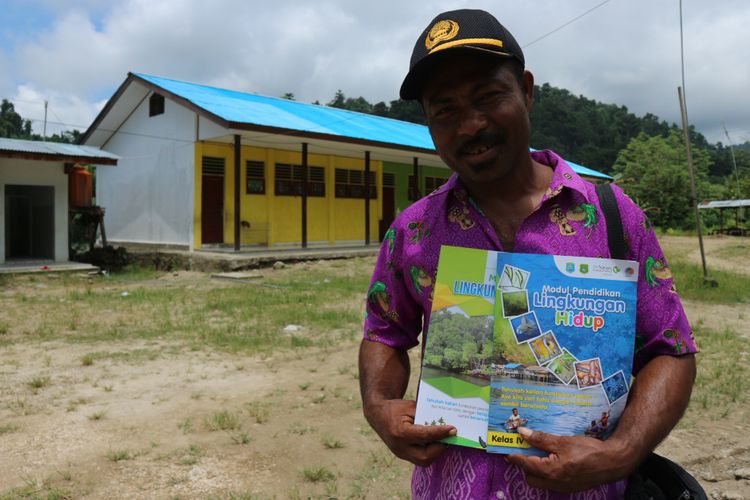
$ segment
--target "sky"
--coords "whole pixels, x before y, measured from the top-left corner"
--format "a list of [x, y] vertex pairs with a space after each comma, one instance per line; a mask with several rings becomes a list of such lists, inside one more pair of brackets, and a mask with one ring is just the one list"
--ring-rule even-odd
[[[669, 122], [680, 122], [677, 88], [681, 84], [679, 0], [506, 0], [444, 1], [274, 0], [0, 0], [0, 98], [11, 99], [20, 115], [32, 119], [35, 130], [42, 132], [45, 99], [48, 103], [48, 134], [71, 128], [86, 129], [130, 71], [274, 96], [292, 92], [298, 101], [327, 103], [340, 88], [348, 97], [362, 96], [372, 103], [395, 100], [417, 38], [438, 12], [462, 8], [479, 8], [492, 12], [523, 46], [527, 66], [538, 84], [548, 83], [601, 102], [617, 104], [640, 116], [650, 112]], [[750, 29], [750, 3], [746, 0], [683, 0], [685, 87], [690, 122], [712, 142], [728, 143], [723, 127], [725, 123], [732, 144], [750, 141]]]

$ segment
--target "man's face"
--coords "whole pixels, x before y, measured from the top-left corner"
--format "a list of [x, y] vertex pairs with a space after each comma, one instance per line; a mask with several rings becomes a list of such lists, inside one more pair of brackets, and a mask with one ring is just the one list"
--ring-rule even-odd
[[518, 411], [517, 409], [513, 409], [512, 412], [514, 416], [517, 416], [518, 415]]
[[528, 153], [530, 130], [528, 114], [530, 109], [533, 89], [533, 78], [529, 72], [524, 73], [525, 91], [513, 71], [512, 63], [506, 60], [480, 56], [471, 56], [464, 53], [447, 56], [432, 72], [423, 90], [422, 99], [430, 132], [439, 155], [467, 183], [483, 183], [500, 180], [508, 175]]

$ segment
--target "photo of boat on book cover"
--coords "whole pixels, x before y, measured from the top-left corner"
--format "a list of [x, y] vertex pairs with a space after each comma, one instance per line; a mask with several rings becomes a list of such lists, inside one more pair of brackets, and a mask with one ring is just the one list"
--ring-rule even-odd
[[510, 454], [517, 453], [544, 456], [545, 452], [530, 447], [516, 431], [521, 426], [561, 435], [584, 435], [604, 440], [610, 435], [624, 409], [630, 385], [634, 346], [638, 264], [634, 261], [497, 252], [497, 276], [492, 368], [487, 445], [487, 452]]
[[431, 314], [427, 331], [417, 401], [415, 423], [426, 425], [454, 425], [458, 435], [442, 440], [446, 443], [484, 449], [486, 442], [491, 370], [496, 281], [497, 252], [448, 246], [443, 246], [440, 253]]

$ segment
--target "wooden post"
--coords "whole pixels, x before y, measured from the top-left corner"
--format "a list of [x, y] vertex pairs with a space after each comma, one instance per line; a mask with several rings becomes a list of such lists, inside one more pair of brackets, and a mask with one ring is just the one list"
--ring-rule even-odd
[[420, 196], [419, 173], [419, 165], [418, 158], [414, 156], [413, 161], [413, 166], [414, 188], [414, 199], [416, 200], [422, 197]]
[[693, 165], [689, 132], [689, 126], [686, 107], [682, 87], [678, 87], [678, 97], [680, 105], [682, 122], [690, 180], [693, 207], [700, 249], [705, 283], [709, 282], [707, 274], [707, 270], [705, 256], [700, 218], [697, 205], [697, 192], [695, 182]]
[[365, 244], [369, 246], [370, 244], [370, 151], [365, 151], [365, 177], [364, 181], [365, 191]]
[[301, 229], [302, 235], [301, 244], [302, 248], [307, 248], [307, 203], [308, 181], [308, 143], [302, 143], [302, 177], [301, 210], [302, 227]]
[[240, 199], [241, 171], [241, 136], [235, 133], [234, 138], [234, 251], [240, 251], [241, 245], [241, 203]]

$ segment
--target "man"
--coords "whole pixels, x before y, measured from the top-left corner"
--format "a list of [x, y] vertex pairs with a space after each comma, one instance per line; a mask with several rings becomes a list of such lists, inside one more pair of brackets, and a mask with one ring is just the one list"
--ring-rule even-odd
[[[521, 427], [519, 431], [532, 446], [549, 452], [549, 457], [502, 456], [464, 447], [443, 445], [437, 441], [456, 433], [452, 426], [423, 426], [414, 424], [415, 401], [403, 400], [411, 370], [407, 350], [417, 345], [419, 333], [429, 322], [432, 288], [412, 281], [414, 270], [434, 277], [441, 244], [493, 250], [599, 257], [609, 256], [606, 232], [594, 187], [577, 176], [565, 161], [549, 150], [529, 154], [530, 118], [534, 82], [517, 42], [495, 18], [483, 11], [463, 10], [439, 14], [418, 38], [400, 96], [420, 100], [438, 154], [455, 173], [445, 185], [405, 210], [393, 224], [377, 262], [368, 299], [365, 335], [360, 348], [360, 379], [365, 417], [395, 455], [416, 464], [411, 485], [414, 498], [577, 498], [567, 492], [590, 490], [580, 494], [584, 498], [622, 498], [626, 487], [626, 478], [675, 425], [687, 405], [696, 369], [692, 353], [697, 351], [671, 279], [646, 280], [646, 261], [665, 259], [643, 213], [618, 188], [614, 188], [628, 244], [628, 259], [640, 261], [637, 321], [637, 351], [633, 371], [636, 376], [625, 411], [614, 434], [606, 442], [586, 437], [561, 437]], [[582, 213], [597, 215], [584, 220]]]

